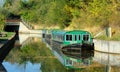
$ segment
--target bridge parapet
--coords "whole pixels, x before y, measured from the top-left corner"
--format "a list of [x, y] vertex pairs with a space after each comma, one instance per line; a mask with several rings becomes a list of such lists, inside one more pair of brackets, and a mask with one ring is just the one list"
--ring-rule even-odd
[[19, 25], [21, 23], [19, 22], [6, 22], [6, 25]]
[[23, 21], [21, 21], [28, 29], [32, 29], [32, 26], [29, 24]]
[[19, 33], [30, 33], [30, 30], [21, 22], [20, 21], [19, 29]]

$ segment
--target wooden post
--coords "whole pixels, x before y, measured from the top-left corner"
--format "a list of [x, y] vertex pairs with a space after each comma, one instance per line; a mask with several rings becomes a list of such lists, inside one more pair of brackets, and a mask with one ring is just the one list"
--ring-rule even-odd
[[107, 37], [111, 38], [112, 34], [111, 29], [111, 27], [107, 27], [106, 29], [106, 33]]
[[106, 65], [106, 67], [105, 72], [111, 72], [111, 66], [110, 65]]

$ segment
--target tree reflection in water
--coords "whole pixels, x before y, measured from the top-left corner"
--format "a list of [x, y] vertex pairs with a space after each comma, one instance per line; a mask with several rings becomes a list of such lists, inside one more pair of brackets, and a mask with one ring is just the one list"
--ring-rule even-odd
[[[32, 63], [32, 65], [39, 64], [40, 64], [39, 71], [39, 72], [43, 71], [41, 72], [103, 72], [105, 68], [103, 67], [105, 66], [93, 67], [88, 67], [80, 69], [66, 69], [58, 60], [52, 53], [50, 49], [46, 47], [46, 43], [45, 45], [40, 38], [32, 38], [32, 40], [27, 44], [21, 47], [22, 48], [15, 47], [11, 50], [9, 54], [4, 61], [4, 62], [8, 62], [12, 64], [14, 64], [18, 63], [17, 67], [18, 66], [23, 66], [25, 70], [26, 68], [26, 66], [30, 64], [28, 64], [29, 62]], [[33, 68], [29, 68], [29, 72], [30, 70], [32, 71], [34, 71], [30, 69], [34, 69]], [[9, 68], [11, 68], [10, 66]]]
[[20, 65], [25, 65], [28, 61], [32, 63], [32, 64], [36, 63], [41, 64], [40, 70], [42, 70], [42, 72], [51, 72], [55, 71], [64, 72], [66, 70], [62, 64], [60, 63], [59, 62], [56, 58], [56, 57], [53, 56], [51, 52], [41, 40], [42, 39], [36, 39], [39, 41], [34, 41], [35, 39], [34, 37], [31, 42], [28, 44], [27, 44], [21, 48], [18, 48], [14, 47], [6, 58], [5, 61], [6, 62], [10, 62], [12, 64], [18, 63]]

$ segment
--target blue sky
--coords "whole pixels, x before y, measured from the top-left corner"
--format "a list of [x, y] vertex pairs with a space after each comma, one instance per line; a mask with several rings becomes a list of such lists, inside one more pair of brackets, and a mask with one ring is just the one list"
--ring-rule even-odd
[[17, 63], [13, 63], [13, 64], [9, 62], [4, 62], [2, 63], [5, 68], [7, 71], [8, 72], [43, 72], [39, 69], [41, 68], [41, 64], [36, 64], [38, 63], [34, 64], [30, 63], [32, 62], [27, 62], [26, 64], [22, 64], [20, 65]]
[[0, 6], [2, 6], [3, 5], [5, 0], [0, 0]]

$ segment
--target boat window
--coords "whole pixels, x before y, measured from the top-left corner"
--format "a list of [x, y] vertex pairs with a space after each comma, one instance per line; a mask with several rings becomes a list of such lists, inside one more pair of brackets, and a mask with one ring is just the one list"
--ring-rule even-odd
[[75, 35], [75, 41], [77, 41], [77, 35]]
[[61, 36], [61, 40], [63, 40], [63, 36]]
[[83, 39], [84, 41], [88, 41], [89, 39], [89, 35], [85, 34], [87, 35], [83, 35]]
[[80, 38], [80, 35], [78, 35], [78, 40], [82, 40]]
[[68, 41], [72, 41], [72, 35], [66, 35], [66, 40]]
[[72, 60], [70, 60], [66, 59], [66, 65], [72, 65]]
[[63, 39], [63, 37], [61, 35], [60, 38], [61, 42]]

